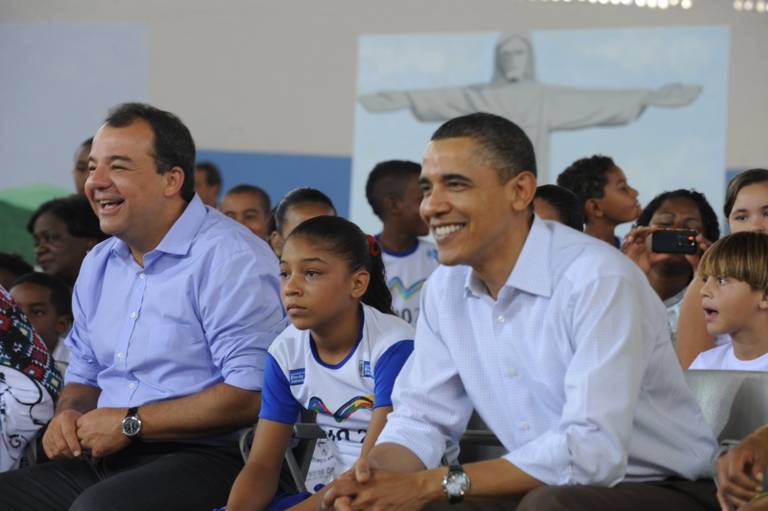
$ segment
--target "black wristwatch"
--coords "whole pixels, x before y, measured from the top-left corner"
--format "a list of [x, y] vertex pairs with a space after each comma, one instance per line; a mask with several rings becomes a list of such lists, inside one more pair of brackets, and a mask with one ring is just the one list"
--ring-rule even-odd
[[451, 465], [442, 482], [442, 489], [450, 504], [455, 504], [461, 502], [470, 489], [470, 480], [468, 475], [466, 474], [461, 465]]
[[139, 438], [142, 428], [142, 422], [138, 414], [138, 407], [132, 407], [128, 409], [126, 416], [122, 420], [121, 424], [122, 432], [125, 436], [132, 440], [136, 440]]

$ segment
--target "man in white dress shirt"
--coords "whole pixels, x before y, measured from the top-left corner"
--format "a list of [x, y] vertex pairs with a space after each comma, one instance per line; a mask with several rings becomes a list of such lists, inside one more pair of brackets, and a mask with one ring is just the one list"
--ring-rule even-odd
[[[393, 395], [394, 410], [367, 461], [358, 462], [353, 473], [337, 480], [323, 502], [326, 510], [378, 509], [384, 510], [451, 509], [586, 510], [717, 509], [714, 486], [708, 478], [715, 441], [685, 383], [670, 342], [663, 305], [635, 265], [610, 246], [567, 227], [535, 217], [530, 206], [536, 190], [535, 160], [531, 143], [519, 127], [502, 117], [479, 113], [450, 120], [436, 131], [425, 153], [420, 181], [424, 197], [420, 210], [436, 241], [441, 265], [425, 284], [413, 355], [400, 374]], [[439, 467], [445, 448], [460, 437], [474, 408], [508, 451], [502, 458], [459, 466]]]

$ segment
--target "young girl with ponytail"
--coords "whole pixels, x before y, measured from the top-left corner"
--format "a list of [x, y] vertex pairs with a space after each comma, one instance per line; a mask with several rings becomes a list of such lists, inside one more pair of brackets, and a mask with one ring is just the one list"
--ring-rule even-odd
[[317, 423], [325, 432], [333, 447], [335, 468], [328, 482], [349, 468], [372, 448], [392, 408], [390, 396], [395, 379], [413, 348], [413, 328], [391, 312], [391, 297], [385, 279], [380, 247], [374, 238], [366, 235], [354, 224], [339, 217], [321, 216], [302, 222], [286, 239], [280, 259], [281, 298], [292, 324], [278, 336], [270, 347], [262, 392], [261, 410], [249, 458], [233, 486], [227, 507], [228, 511], [295, 509], [314, 509], [321, 491], [313, 496], [276, 494], [280, 469], [285, 450], [291, 441], [292, 426], [303, 408], [317, 413]]

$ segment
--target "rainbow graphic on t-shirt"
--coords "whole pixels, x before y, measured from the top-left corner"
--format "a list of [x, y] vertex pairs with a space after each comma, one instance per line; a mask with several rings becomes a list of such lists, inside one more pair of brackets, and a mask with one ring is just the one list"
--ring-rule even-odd
[[419, 280], [409, 287], [404, 284], [400, 277], [395, 277], [388, 282], [388, 286], [391, 292], [399, 294], [404, 300], [408, 300], [418, 293], [427, 279], [423, 279]]
[[361, 409], [373, 409], [373, 396], [369, 395], [366, 396], [358, 396], [353, 398], [345, 403], [335, 412], [331, 412], [323, 402], [321, 398], [314, 396], [310, 398], [307, 408], [309, 411], [333, 417], [337, 423], [345, 422], [352, 414]]

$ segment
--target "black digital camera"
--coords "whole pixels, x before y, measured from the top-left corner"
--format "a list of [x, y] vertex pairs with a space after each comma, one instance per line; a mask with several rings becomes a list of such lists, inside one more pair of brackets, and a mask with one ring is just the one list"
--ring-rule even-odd
[[656, 253], [691, 254], [695, 254], [698, 250], [696, 238], [698, 233], [694, 230], [686, 229], [669, 229], [657, 231], [652, 233], [652, 251]]

